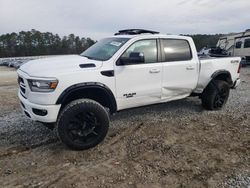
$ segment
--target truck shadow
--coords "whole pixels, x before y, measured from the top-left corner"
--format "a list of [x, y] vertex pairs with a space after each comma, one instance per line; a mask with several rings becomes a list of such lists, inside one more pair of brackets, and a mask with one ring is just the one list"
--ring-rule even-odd
[[172, 101], [164, 103], [151, 105], [147, 106], [134, 108], [126, 110], [123, 110], [112, 116], [112, 120], [116, 121], [117, 120], [124, 120], [124, 118], [127, 122], [129, 120], [133, 117], [139, 117], [143, 115], [149, 116], [148, 117], [157, 115], [166, 117], [170, 116], [173, 117], [179, 117], [183, 115], [189, 114], [202, 112], [203, 110], [200, 100], [196, 97], [189, 98], [181, 99], [180, 100]]

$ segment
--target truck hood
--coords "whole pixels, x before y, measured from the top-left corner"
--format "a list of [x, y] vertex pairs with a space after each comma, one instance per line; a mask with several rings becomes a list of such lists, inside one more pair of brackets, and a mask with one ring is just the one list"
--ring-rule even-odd
[[[28, 62], [24, 64], [19, 69], [26, 73], [30, 76], [35, 77], [54, 77], [60, 74], [62, 74], [72, 72], [81, 71], [91, 69], [97, 69], [101, 67], [102, 65], [102, 61], [91, 60], [85, 57], [79, 56], [81, 55], [63, 55], [61, 56], [51, 57], [34, 60]], [[91, 66], [86, 66], [86, 64], [91, 64], [93, 65]], [[80, 67], [81, 64], [83, 68]], [[95, 66], [93, 66], [94, 63]]]

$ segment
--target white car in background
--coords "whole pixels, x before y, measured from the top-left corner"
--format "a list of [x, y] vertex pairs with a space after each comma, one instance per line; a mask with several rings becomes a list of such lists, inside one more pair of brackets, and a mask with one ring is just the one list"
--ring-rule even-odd
[[197, 53], [199, 55], [197, 56], [202, 56], [209, 55], [209, 52], [211, 49], [212, 48], [204, 47]]

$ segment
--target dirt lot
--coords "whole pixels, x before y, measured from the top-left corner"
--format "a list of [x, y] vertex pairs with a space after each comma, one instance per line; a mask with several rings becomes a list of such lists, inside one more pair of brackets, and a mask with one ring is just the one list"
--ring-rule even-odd
[[66, 148], [58, 141], [55, 131], [51, 131], [40, 124], [29, 120], [21, 114], [17, 97], [16, 74], [14, 70], [0, 67], [0, 186], [5, 187], [137, 187], [242, 187], [250, 187], [250, 68], [243, 68], [241, 76], [242, 82], [238, 90], [231, 90], [231, 95], [228, 104], [223, 110], [214, 112], [202, 110], [199, 98], [190, 98], [173, 102], [125, 111], [119, 113], [113, 117], [109, 133], [104, 142], [97, 147], [87, 151], [71, 151]]

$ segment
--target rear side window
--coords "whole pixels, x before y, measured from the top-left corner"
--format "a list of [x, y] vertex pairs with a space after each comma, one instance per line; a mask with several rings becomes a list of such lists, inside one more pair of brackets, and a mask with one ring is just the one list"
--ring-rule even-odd
[[241, 48], [242, 43], [243, 42], [240, 41], [236, 42], [235, 48], [239, 49], [240, 48]]
[[250, 48], [250, 39], [245, 39], [244, 44], [244, 48]]
[[164, 62], [177, 61], [181, 61], [190, 60], [192, 59], [192, 55], [190, 47], [188, 41], [180, 39], [162, 39], [163, 54]]

